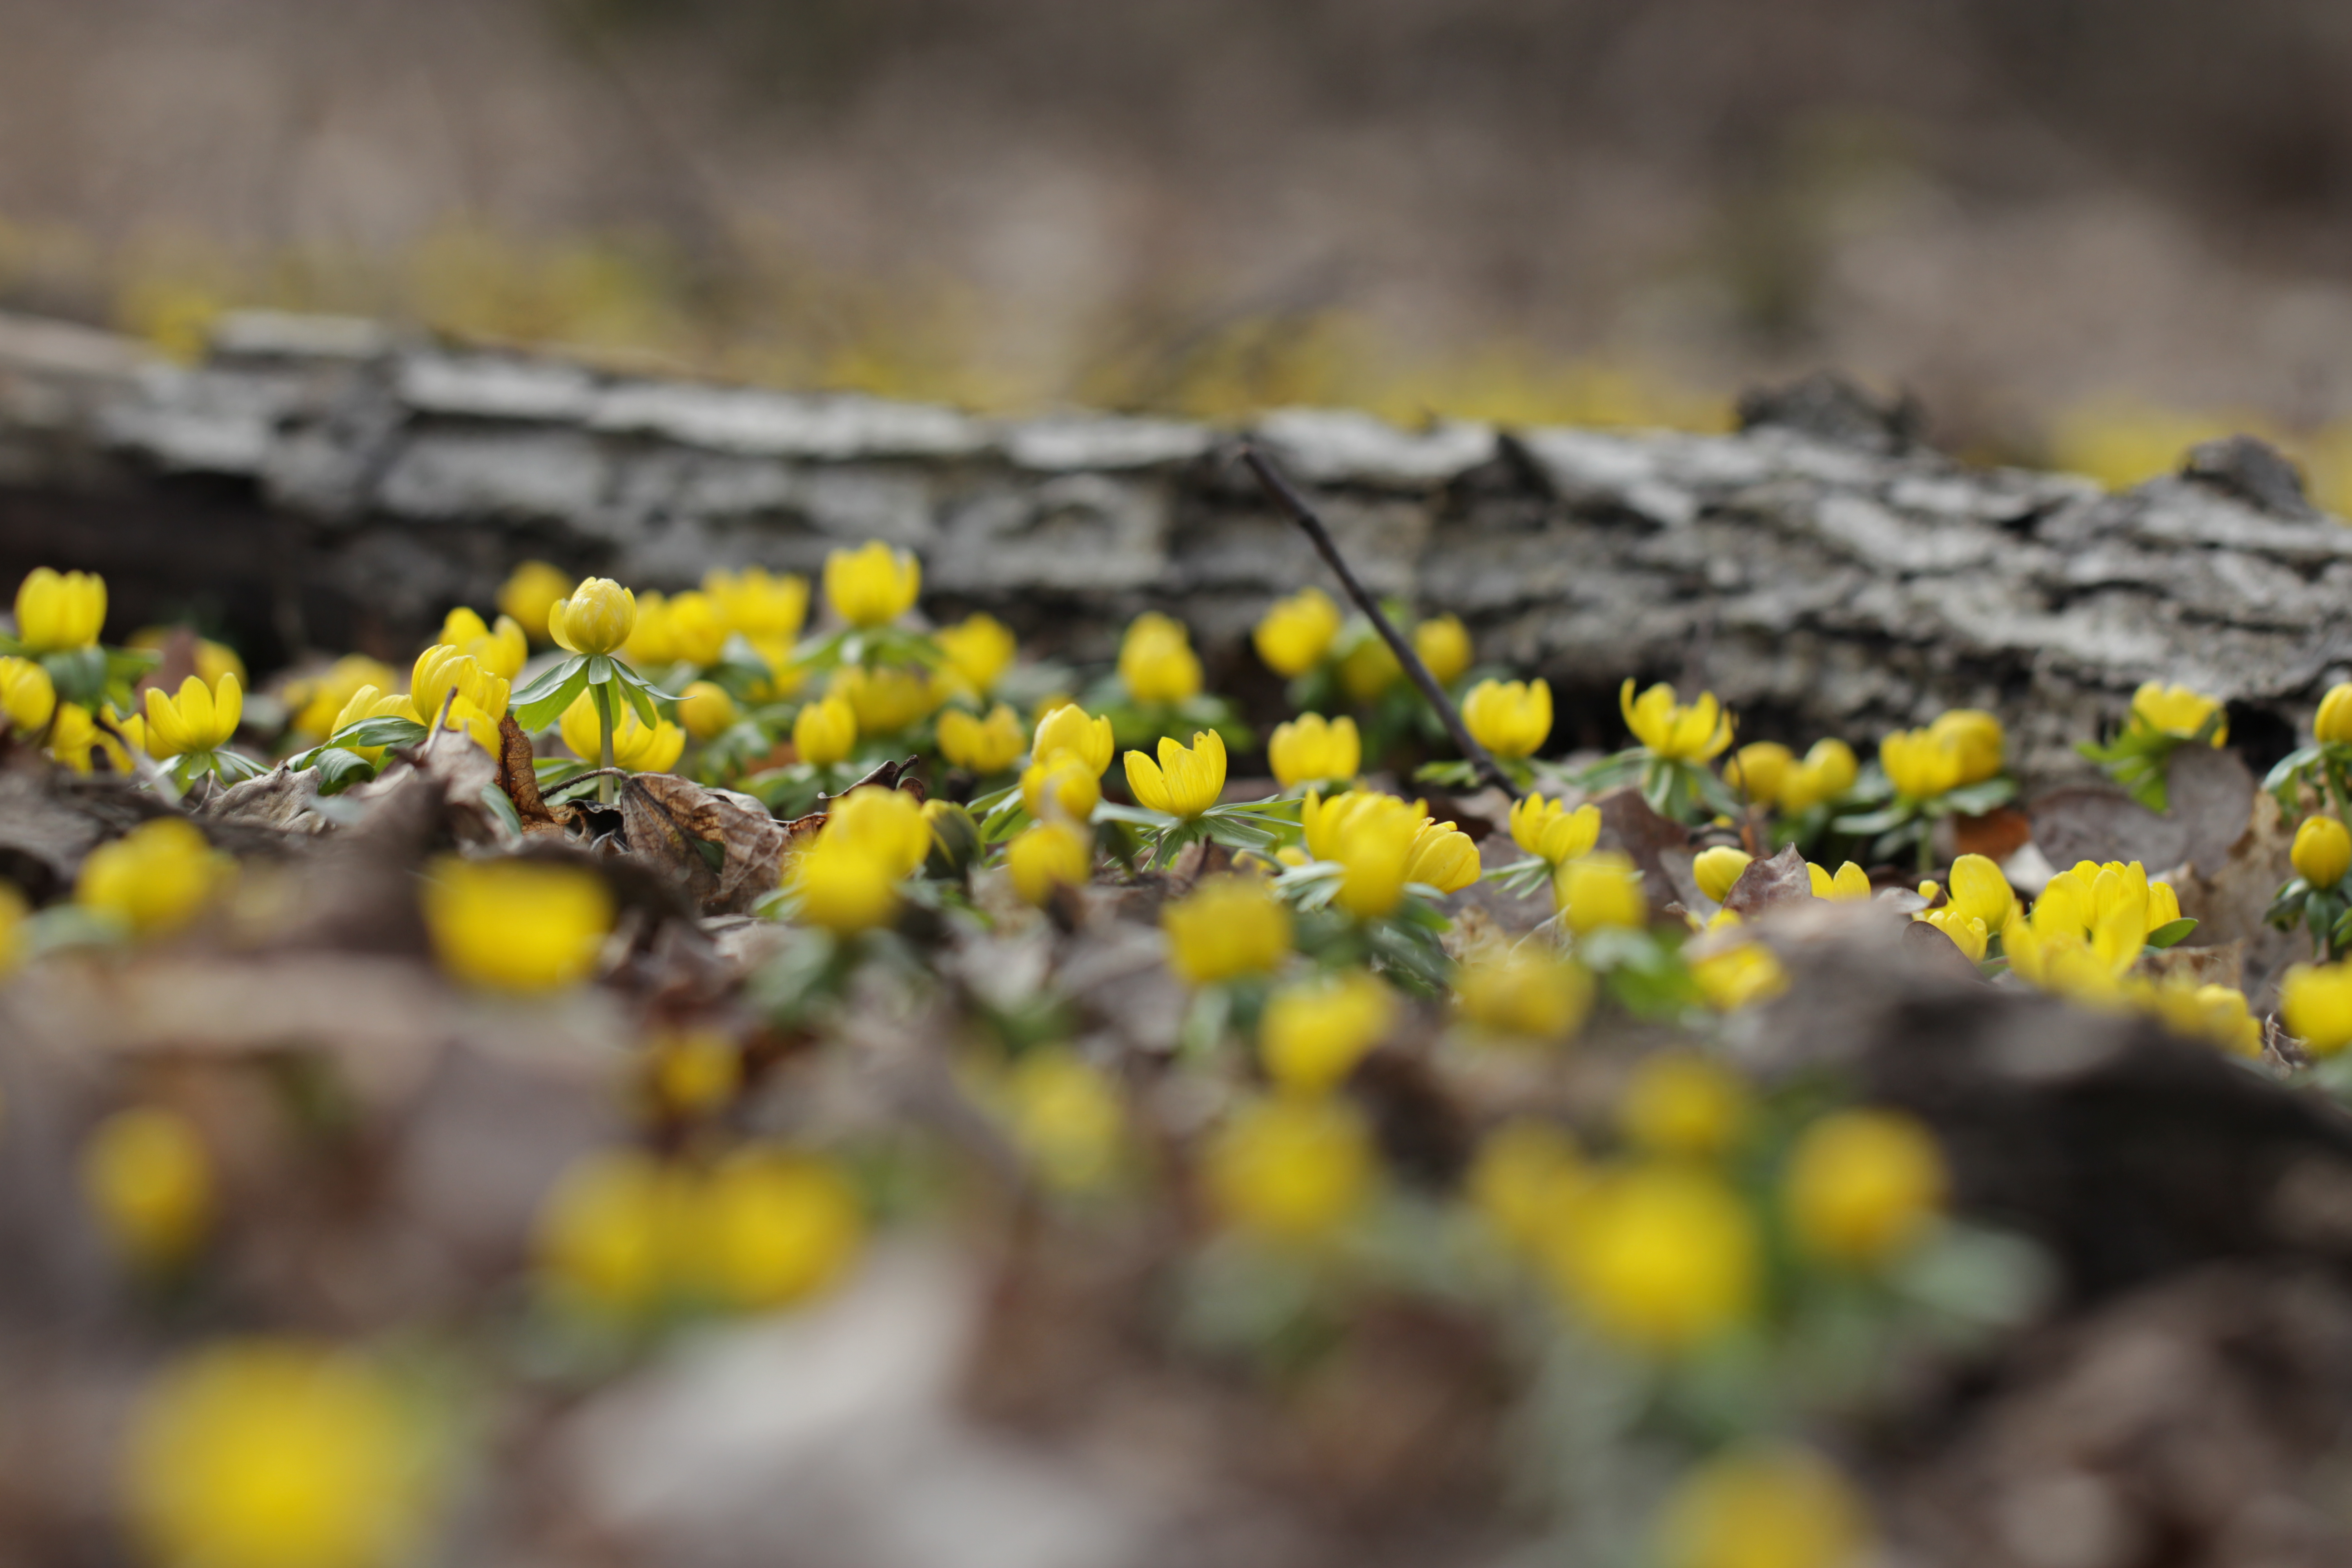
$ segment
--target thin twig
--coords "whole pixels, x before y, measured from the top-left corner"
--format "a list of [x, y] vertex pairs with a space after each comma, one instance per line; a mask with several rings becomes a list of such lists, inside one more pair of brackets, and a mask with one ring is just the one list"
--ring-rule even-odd
[[1453, 701], [1414, 649], [1343, 559], [1322, 520], [1272, 459], [1254, 443], [1243, 446], [1241, 456], [1285, 512], [1302, 529], [1353, 600], [1388, 645], [1407, 674], [1436, 711], [1455, 746], [1486, 781], [1516, 801], [1524, 795], [1483, 746], [1471, 735]]

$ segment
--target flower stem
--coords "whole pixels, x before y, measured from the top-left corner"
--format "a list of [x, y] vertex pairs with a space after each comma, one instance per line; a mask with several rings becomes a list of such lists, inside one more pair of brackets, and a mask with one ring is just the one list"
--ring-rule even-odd
[[606, 682], [595, 685], [593, 689], [600, 729], [600, 765], [602, 772], [598, 784], [599, 805], [611, 805], [615, 798], [614, 739], [614, 717], [611, 684]]

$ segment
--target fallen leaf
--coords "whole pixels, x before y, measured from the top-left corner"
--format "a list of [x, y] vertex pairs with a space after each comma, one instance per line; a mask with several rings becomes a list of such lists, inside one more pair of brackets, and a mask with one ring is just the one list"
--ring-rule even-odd
[[[630, 858], [651, 861], [677, 876], [705, 916], [743, 913], [779, 884], [782, 857], [792, 833], [752, 796], [701, 785], [669, 773], [645, 773], [629, 776], [620, 795]], [[716, 847], [719, 862], [714, 867], [705, 845]]]
[[1724, 897], [1723, 907], [1748, 921], [1772, 908], [1812, 900], [1813, 895], [1808, 866], [1796, 846], [1790, 844], [1772, 858], [1751, 859]]

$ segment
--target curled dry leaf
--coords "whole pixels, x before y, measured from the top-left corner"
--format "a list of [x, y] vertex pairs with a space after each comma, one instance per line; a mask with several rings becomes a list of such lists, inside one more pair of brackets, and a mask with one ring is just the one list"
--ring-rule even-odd
[[669, 773], [631, 775], [620, 795], [630, 858], [668, 871], [686, 887], [703, 915], [744, 914], [758, 899], [775, 889], [791, 831], [753, 797], [698, 784]]
[[1746, 920], [1752, 919], [1771, 908], [1812, 900], [1813, 895], [1807, 865], [1798, 848], [1792, 844], [1772, 858], [1752, 859], [1726, 894], [1722, 906]]

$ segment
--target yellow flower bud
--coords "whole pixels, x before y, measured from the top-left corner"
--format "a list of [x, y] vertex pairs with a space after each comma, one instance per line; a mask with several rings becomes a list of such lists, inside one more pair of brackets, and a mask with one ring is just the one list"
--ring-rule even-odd
[[27, 653], [35, 655], [72, 651], [95, 645], [101, 631], [107, 610], [107, 589], [100, 575], [77, 571], [62, 574], [43, 566], [29, 573], [21, 582], [14, 602], [17, 638]]
[[690, 1184], [650, 1157], [635, 1151], [616, 1151], [583, 1156], [566, 1169], [540, 1207], [534, 1248], [541, 1276], [552, 1295], [573, 1308], [621, 1318], [635, 1317], [657, 1303], [667, 1286], [674, 1239], [687, 1233], [693, 1220]]
[[764, 643], [790, 644], [799, 635], [805, 618], [809, 591], [807, 581], [796, 574], [775, 575], [757, 565], [731, 571], [713, 567], [703, 578], [703, 589], [716, 605], [726, 626], [757, 645]]
[[1391, 647], [1377, 632], [1367, 628], [1342, 657], [1338, 668], [1341, 685], [1350, 700], [1360, 705], [1368, 705], [1377, 700], [1402, 679], [1402, 668]]
[[1308, 713], [1276, 727], [1268, 742], [1268, 759], [1277, 782], [1286, 789], [1306, 784], [1353, 778], [1361, 764], [1360, 738], [1353, 718], [1343, 716], [1331, 721], [1318, 714]]
[[1581, 965], [1547, 952], [1523, 952], [1465, 964], [1457, 978], [1454, 1003], [1463, 1019], [1486, 1035], [1535, 1041], [1563, 1041], [1576, 1032], [1590, 1011], [1595, 988], [1591, 975]]
[[1897, 796], [1915, 801], [1936, 798], [1958, 786], [1962, 774], [1962, 757], [1949, 742], [1927, 729], [1893, 731], [1881, 741], [1880, 763]]
[[1086, 885], [1091, 874], [1093, 853], [1092, 836], [1070, 822], [1043, 820], [1013, 838], [1007, 848], [1007, 868], [1017, 894], [1026, 902], [1041, 906], [1048, 902], [1055, 887]]
[[1193, 818], [1219, 801], [1226, 780], [1227, 758], [1223, 738], [1214, 731], [1195, 731], [1191, 747], [1180, 746], [1172, 737], [1164, 736], [1159, 741], [1157, 763], [1139, 751], [1126, 753], [1126, 774], [1130, 792], [1141, 806], [1181, 818]]
[[1097, 779], [1109, 765], [1116, 749], [1111, 724], [1107, 716], [1090, 716], [1074, 703], [1065, 702], [1044, 711], [1037, 721], [1032, 744], [1032, 756], [1040, 762], [1065, 752], [1081, 761], [1092, 776]]
[[1391, 1028], [1395, 1014], [1395, 998], [1387, 984], [1364, 971], [1353, 970], [1337, 977], [1305, 982], [1284, 988], [1269, 998], [1260, 1022], [1260, 1055], [1269, 1079], [1285, 1089], [1318, 1093], [1339, 1083]]
[[899, 896], [894, 866], [867, 847], [826, 833], [788, 865], [787, 880], [800, 898], [800, 920], [846, 937], [887, 922], [897, 912]]
[[1769, 807], [1779, 803], [1783, 786], [1796, 763], [1790, 749], [1776, 742], [1755, 742], [1738, 749], [1725, 768], [1725, 780], [1756, 804]]
[[1415, 627], [1412, 637], [1414, 650], [1440, 686], [1451, 686], [1474, 662], [1472, 641], [1464, 625], [1455, 616], [1446, 615], [1423, 621]]
[[1631, 1142], [1656, 1154], [1695, 1158], [1717, 1157], [1727, 1153], [1745, 1133], [1750, 1119], [1750, 1098], [1745, 1083], [1735, 1074], [1706, 1058], [1681, 1052], [1659, 1052], [1643, 1059], [1632, 1074], [1617, 1109], [1618, 1122]]
[[1164, 906], [1160, 920], [1169, 940], [1171, 967], [1190, 984], [1205, 985], [1275, 969], [1291, 951], [1292, 929], [1288, 911], [1258, 880], [1239, 877], [1223, 877], [1206, 879], [1191, 895]]
[[1549, 735], [1553, 720], [1551, 693], [1547, 680], [1504, 682], [1488, 679], [1473, 688], [1463, 703], [1462, 717], [1473, 738], [1498, 759], [1517, 760], [1536, 753]]
[[856, 712], [859, 733], [869, 736], [888, 735], [909, 727], [932, 711], [939, 704], [940, 692], [926, 672], [895, 666], [865, 667], [845, 665], [835, 671], [830, 685], [831, 693], [845, 700]]
[[[2144, 683], [2135, 694], [2131, 710], [2132, 721], [2149, 730], [2181, 739], [2191, 738], [2221, 707], [2220, 701], [2184, 686], [2151, 681]], [[2217, 727], [2210, 743], [2218, 748], [2227, 741], [2226, 720]]]
[[1621, 686], [1621, 711], [1630, 731], [1641, 745], [1657, 757], [1692, 763], [1707, 762], [1727, 748], [1732, 738], [1732, 722], [1712, 692], [1703, 692], [1694, 703], [1686, 706], [1676, 703], [1673, 688], [1664, 683], [1654, 684], [1635, 698], [1635, 681], [1629, 677]]
[[2305, 819], [2296, 832], [2290, 853], [2294, 868], [2314, 889], [2334, 889], [2352, 867], [2352, 836], [2336, 817], [2315, 816]]
[[911, 552], [874, 540], [855, 550], [836, 549], [829, 553], [824, 566], [823, 584], [826, 602], [842, 620], [857, 628], [887, 625], [912, 607], [920, 591], [920, 563]]
[[215, 1208], [214, 1164], [196, 1129], [183, 1115], [156, 1107], [121, 1110], [97, 1125], [82, 1150], [79, 1175], [84, 1196], [117, 1253], [140, 1268], [161, 1270], [176, 1268], [194, 1251], [212, 1227]]
[[573, 579], [547, 562], [530, 560], [518, 564], [496, 595], [499, 608], [517, 622], [530, 641], [541, 643], [550, 641], [551, 613], [555, 604], [564, 597]]
[[1587, 855], [1597, 841], [1601, 824], [1598, 807], [1589, 803], [1570, 813], [1558, 800], [1531, 794], [1512, 805], [1508, 821], [1514, 842], [1526, 852], [1557, 865]]
[[1738, 1195], [1720, 1179], [1696, 1166], [1660, 1163], [1616, 1172], [1597, 1182], [1580, 1205], [1559, 1259], [1567, 1291], [1604, 1335], [1653, 1354], [1669, 1354], [1696, 1346], [1722, 1333], [1749, 1314], [1757, 1293], [1760, 1250], [1753, 1219]]
[[1945, 711], [1928, 728], [1928, 733], [1950, 748], [1958, 759], [1958, 785], [1965, 786], [1990, 780], [2000, 774], [2005, 763], [2005, 731], [1997, 717], [1983, 710], [1958, 709]]
[[822, 838], [856, 845], [888, 869], [893, 880], [909, 875], [922, 865], [931, 850], [931, 830], [913, 793], [869, 784], [856, 788], [830, 804]]
[[1961, 918], [1980, 921], [1989, 932], [2000, 930], [2015, 905], [2014, 894], [1997, 863], [1981, 854], [1965, 854], [1955, 861], [1950, 878], [1949, 906]]
[[671, 646], [672, 660], [706, 668], [719, 661], [730, 630], [717, 602], [704, 592], [689, 591], [672, 595], [665, 607], [666, 630]]
[[548, 630], [553, 641], [568, 652], [586, 655], [611, 654], [628, 642], [637, 622], [638, 609], [635, 595], [608, 578], [590, 578], [580, 583], [568, 596], [556, 601], [548, 611]]
[[1842, 863], [1833, 877], [1823, 867], [1808, 862], [1808, 873], [1814, 896], [1821, 899], [1839, 900], [1867, 900], [1873, 896], [1873, 889], [1867, 873], [1854, 862], [1849, 860]]
[[1300, 1243], [1325, 1235], [1355, 1215], [1369, 1196], [1378, 1172], [1370, 1133], [1360, 1115], [1341, 1099], [1282, 1096], [1244, 1106], [1211, 1140], [1204, 1155], [1205, 1178], [1215, 1207], [1231, 1224], [1276, 1240]]
[[2352, 1043], [2352, 964], [2339, 963], [2315, 966], [2299, 964], [2289, 969], [2281, 984], [2281, 1011], [2285, 1028], [2303, 1042], [2305, 1048], [2314, 1056], [2330, 1057]]
[[1196, 696], [1202, 689], [1202, 671], [1198, 658], [1190, 647], [1188, 632], [1181, 624], [1156, 612], [1147, 612], [1131, 622], [1123, 637], [1118, 661], [1118, 675], [1130, 698], [1140, 704], [1177, 704]]
[[815, 1159], [774, 1149], [742, 1151], [721, 1163], [693, 1192], [683, 1269], [697, 1294], [737, 1310], [766, 1310], [801, 1301], [832, 1285], [845, 1274], [863, 1246], [866, 1223], [855, 1189], [831, 1166]]
[[1032, 816], [1042, 821], [1056, 815], [1076, 824], [1089, 821], [1100, 797], [1099, 783], [1084, 763], [1069, 752], [1055, 752], [1041, 762], [1033, 763], [1022, 774], [1021, 784], [1024, 804]]
[[1025, 1052], [1008, 1076], [1005, 1088], [1013, 1139], [1048, 1184], [1066, 1190], [1086, 1190], [1102, 1185], [1116, 1171], [1126, 1119], [1118, 1089], [1106, 1075], [1066, 1049], [1050, 1048]]
[[1421, 824], [1411, 843], [1405, 873], [1407, 880], [1433, 888], [1442, 894], [1451, 894], [1475, 884], [1482, 872], [1478, 846], [1454, 824], [1425, 821]]
[[855, 711], [845, 700], [835, 695], [804, 704], [794, 720], [792, 739], [800, 762], [828, 766], [848, 758], [857, 739], [858, 728]]
[[[1690, 961], [1692, 977], [1710, 1006], [1727, 1013], [1769, 999], [1784, 992], [1789, 983], [1784, 970], [1770, 949], [1753, 942], [1741, 942], [1703, 954]], [[1717, 926], [1738, 923], [1737, 917], [1726, 910], [1717, 916]]]
[[677, 706], [678, 718], [687, 732], [700, 742], [711, 740], [735, 723], [740, 714], [734, 700], [723, 688], [707, 679], [690, 682], [681, 693]]
[[1711, 1459], [1680, 1483], [1666, 1503], [1662, 1521], [1659, 1559], [1664, 1568], [1856, 1568], [1867, 1558], [1870, 1534], [1863, 1502], [1850, 1483], [1820, 1457], [1800, 1447], [1742, 1448]]
[[568, 987], [590, 977], [615, 915], [612, 898], [602, 877], [574, 865], [512, 859], [471, 861], [446, 858], [433, 862], [422, 889], [422, 905], [434, 948], [444, 970], [467, 984], [501, 992], [534, 993]]
[[1310, 586], [1271, 605], [1255, 626], [1252, 639], [1262, 660], [1276, 674], [1293, 679], [1311, 668], [1324, 658], [1340, 628], [1342, 617], [1336, 605], [1321, 589]]
[[1027, 745], [1027, 737], [1014, 710], [1009, 706], [999, 702], [983, 719], [958, 708], [942, 712], [936, 727], [941, 753], [952, 763], [984, 778], [1011, 768]]
[[76, 901], [141, 936], [162, 934], [184, 927], [233, 874], [233, 863], [213, 850], [199, 830], [182, 817], [163, 817], [142, 825], [121, 837], [93, 848], [83, 861], [76, 889]]
[[2321, 701], [2315, 722], [2315, 738], [2318, 742], [2340, 744], [2352, 742], [2352, 683], [2340, 683], [2328, 690]]
[[1649, 910], [1641, 874], [1627, 857], [1612, 851], [1581, 857], [1560, 865], [1554, 879], [1555, 901], [1570, 929], [1580, 935], [1609, 927], [1640, 927], [1647, 923]]
[[1818, 742], [1789, 773], [1780, 786], [1779, 809], [1794, 816], [1843, 795], [1855, 784], [1860, 765], [1851, 747], [1841, 740], [1831, 738]]
[[1701, 851], [1696, 858], [1693, 869], [1699, 891], [1711, 901], [1720, 904], [1752, 860], [1752, 857], [1743, 850], [1731, 846], [1714, 846]]
[[19, 733], [32, 734], [48, 726], [58, 705], [54, 684], [46, 668], [32, 659], [12, 656], [0, 658], [0, 711]]
[[1013, 633], [991, 616], [976, 613], [963, 621], [935, 633], [935, 638], [946, 658], [948, 669], [964, 691], [976, 698], [987, 694], [1017, 657], [1017, 643]]
[[1811, 1125], [1795, 1146], [1785, 1176], [1784, 1201], [1792, 1233], [1800, 1246], [1816, 1256], [1839, 1263], [1868, 1267], [1885, 1263], [1912, 1245], [1939, 1214], [1948, 1184], [1945, 1163], [1930, 1131], [1913, 1118], [1892, 1111], [1864, 1110], [1830, 1114]]
[[241, 685], [234, 674], [224, 674], [213, 688], [193, 675], [184, 679], [176, 697], [166, 697], [160, 689], [150, 687], [145, 693], [146, 728], [150, 752], [159, 759], [214, 751], [228, 742], [241, 721], [243, 699]]
[[2198, 985], [2168, 977], [2140, 994], [2139, 999], [2176, 1033], [2219, 1046], [2229, 1052], [2250, 1058], [2261, 1058], [2264, 1048], [2264, 1030], [2262, 1021], [2252, 1016], [2243, 992], [2216, 983]]
[[742, 1052], [728, 1034], [712, 1028], [657, 1035], [646, 1052], [646, 1077], [652, 1107], [664, 1114], [690, 1117], [703, 1115], [718, 1110], [734, 1097], [742, 1081]]

